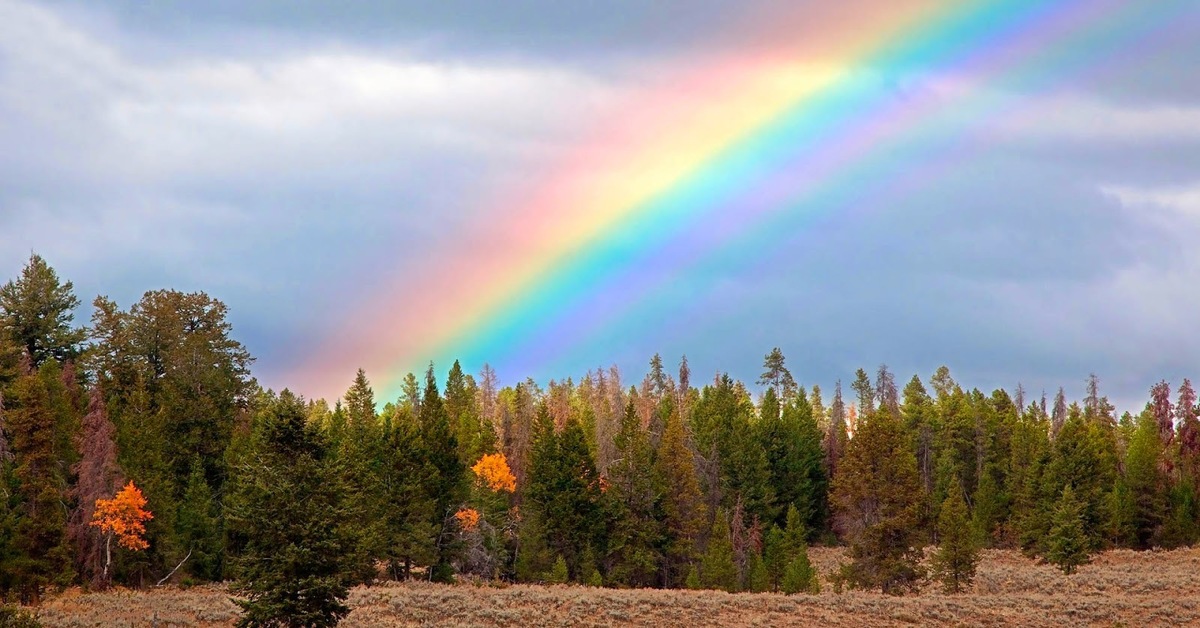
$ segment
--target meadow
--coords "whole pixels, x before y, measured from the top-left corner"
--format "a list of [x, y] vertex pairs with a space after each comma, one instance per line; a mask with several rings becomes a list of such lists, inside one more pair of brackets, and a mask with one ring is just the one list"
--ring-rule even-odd
[[[1140, 552], [1118, 550], [1101, 553], [1071, 577], [1011, 550], [986, 550], [970, 593], [946, 596], [932, 584], [916, 595], [896, 597], [861, 591], [836, 592], [828, 576], [844, 558], [842, 548], [811, 548], [811, 557], [823, 576], [820, 595], [737, 594], [709, 591], [599, 589], [578, 586], [496, 585], [466, 582], [448, 586], [422, 582], [390, 583], [354, 588], [348, 600], [352, 610], [342, 626], [491, 626], [718, 625], [728, 627], [770, 625], [809, 625], [871, 627], [904, 625], [1139, 626], [1200, 624], [1200, 549]], [[101, 593], [84, 593], [75, 588], [46, 601], [38, 618], [49, 627], [123, 626], [233, 626], [239, 613], [224, 587], [215, 585], [189, 588], [165, 588], [146, 591], [117, 590]]]

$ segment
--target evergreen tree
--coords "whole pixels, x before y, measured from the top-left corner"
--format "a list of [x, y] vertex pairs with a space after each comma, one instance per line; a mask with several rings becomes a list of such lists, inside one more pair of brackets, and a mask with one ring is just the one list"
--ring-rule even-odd
[[885, 593], [897, 593], [913, 588], [921, 577], [919, 513], [922, 495], [914, 457], [899, 420], [886, 412], [878, 412], [865, 418], [847, 448], [841, 471], [834, 477], [832, 499], [839, 529], [850, 546], [849, 553], [852, 562], [844, 569], [844, 576], [852, 585], [864, 588], [879, 588]]
[[769, 386], [776, 396], [787, 402], [797, 392], [797, 385], [792, 375], [785, 365], [785, 359], [781, 350], [777, 347], [765, 356], [763, 365], [764, 371], [756, 382], [760, 385]]
[[702, 531], [703, 522], [708, 520], [692, 453], [688, 447], [687, 438], [682, 418], [674, 411], [666, 417], [663, 436], [658, 447], [654, 464], [655, 470], [662, 483], [661, 517], [664, 537], [663, 548], [664, 583], [668, 586], [677, 586], [684, 576], [684, 571], [694, 556], [695, 541]]
[[794, 506], [788, 509], [786, 527], [782, 530], [776, 542], [779, 556], [777, 560], [782, 567], [779, 577], [779, 587], [785, 594], [808, 593], [819, 593], [818, 577], [808, 557], [806, 537], [807, 533], [805, 524], [799, 511]]
[[432, 363], [427, 370], [420, 412], [420, 436], [424, 458], [429, 467], [428, 471], [427, 494], [433, 505], [433, 518], [431, 522], [436, 536], [436, 559], [430, 575], [434, 580], [446, 581], [452, 578], [451, 564], [455, 556], [456, 548], [453, 543], [454, 533], [454, 514], [465, 498], [467, 488], [466, 467], [459, 457], [457, 440], [451, 428], [444, 403], [439, 393]]
[[601, 491], [600, 478], [587, 447], [582, 427], [577, 420], [569, 420], [560, 435], [556, 433], [547, 407], [543, 402], [539, 407], [527, 498], [546, 548], [565, 559], [573, 580], [580, 577], [584, 553], [590, 549], [598, 534], [601, 521]]
[[699, 567], [700, 582], [703, 588], [734, 592], [738, 591], [738, 571], [735, 562], [730, 525], [724, 511], [718, 511], [709, 535], [708, 544]]
[[424, 490], [424, 484], [428, 471], [421, 458], [419, 447], [419, 437], [413, 424], [399, 424], [391, 427], [384, 454], [381, 488], [382, 503], [386, 504], [383, 521], [384, 557], [394, 578], [408, 577], [414, 565], [428, 566], [433, 563], [436, 530], [432, 524], [435, 505]]
[[181, 540], [190, 556], [187, 560], [188, 572], [200, 580], [217, 581], [222, 578], [224, 553], [219, 506], [205, 476], [203, 465], [197, 457], [190, 474], [179, 508], [177, 523]]
[[72, 282], [61, 283], [56, 272], [39, 255], [33, 253], [19, 278], [0, 286], [0, 335], [8, 337], [29, 356], [33, 369], [50, 360], [63, 363], [78, 356], [87, 333], [85, 329], [73, 326], [73, 313], [80, 303], [74, 293]]
[[946, 593], [958, 593], [970, 585], [974, 577], [979, 556], [976, 540], [968, 520], [968, 514], [961, 484], [956, 482], [939, 511], [938, 532], [940, 544], [932, 559], [933, 577], [941, 582]]
[[874, 412], [875, 407], [876, 393], [865, 370], [859, 368], [856, 372], [856, 378], [851, 387], [856, 392], [858, 401], [858, 411], [861, 417], [865, 417]]
[[825, 523], [827, 480], [823, 466], [823, 454], [821, 448], [821, 435], [811, 413], [811, 407], [802, 390], [784, 407], [781, 418], [773, 409], [774, 393], [769, 388], [763, 399], [763, 415], [758, 425], [770, 473], [770, 484], [775, 489], [777, 517], [772, 521], [779, 525], [784, 525], [789, 507], [793, 506], [799, 509], [809, 530], [818, 530]]
[[608, 496], [613, 507], [611, 530], [608, 549], [612, 566], [609, 571], [609, 579], [616, 583], [640, 588], [652, 585], [656, 579], [660, 557], [657, 549], [662, 539], [656, 514], [660, 492], [659, 483], [652, 461], [653, 452], [647, 435], [641, 428], [632, 397], [625, 408], [620, 430], [614, 440], [618, 458], [610, 468]]
[[1085, 528], [1084, 504], [1076, 498], [1073, 488], [1070, 484], [1064, 487], [1060, 497], [1055, 506], [1047, 546], [1046, 560], [1060, 568], [1067, 575], [1072, 574], [1078, 566], [1085, 564], [1089, 561], [1091, 542]]
[[358, 567], [356, 580], [367, 583], [374, 578], [377, 561], [385, 559], [389, 551], [386, 525], [390, 508], [404, 508], [408, 505], [395, 505], [388, 502], [385, 487], [386, 462], [383, 457], [388, 453], [384, 442], [384, 429], [377, 417], [374, 393], [363, 369], [358, 369], [354, 380], [333, 415], [332, 428], [327, 432], [330, 448], [330, 457], [346, 488], [342, 506], [359, 520], [359, 525], [354, 528], [353, 550], [347, 558]]
[[928, 498], [922, 505], [920, 516], [922, 527], [931, 525], [933, 521], [933, 513], [937, 510], [931, 501], [934, 491], [936, 453], [934, 438], [937, 431], [936, 413], [933, 403], [919, 377], [915, 374], [904, 388], [901, 412], [906, 432], [912, 435], [914, 451], [917, 463], [921, 486]]
[[824, 450], [826, 462], [826, 470], [831, 482], [836, 479], [848, 439], [845, 407], [842, 395], [841, 382], [837, 381], [835, 392], [829, 411], [829, 422], [824, 443]]
[[1143, 415], [1138, 419], [1136, 430], [1127, 448], [1125, 459], [1125, 476], [1120, 486], [1124, 487], [1114, 504], [1118, 515], [1132, 507], [1130, 515], [1116, 517], [1120, 522], [1127, 522], [1132, 538], [1122, 532], [1123, 526], [1113, 526], [1118, 528], [1117, 537], [1132, 542], [1133, 546], [1140, 548], [1148, 548], [1154, 543], [1166, 516], [1166, 479], [1161, 471], [1162, 447], [1162, 432], [1157, 416], [1150, 417]]
[[18, 587], [18, 595], [23, 603], [36, 604], [46, 585], [67, 585], [73, 576], [71, 552], [65, 530], [68, 516], [65, 505], [67, 501], [66, 481], [55, 457], [55, 424], [51, 411], [51, 401], [44, 376], [48, 368], [43, 368], [41, 374], [31, 372], [19, 378], [12, 387], [11, 403], [6, 412], [6, 424], [15, 461], [14, 475], [19, 503], [13, 540], [17, 556], [11, 566], [10, 575]]
[[329, 445], [317, 427], [306, 422], [304, 403], [286, 390], [266, 410], [253, 440], [252, 451], [235, 470], [231, 495], [227, 503], [227, 521], [234, 550], [233, 571], [235, 578], [234, 590], [247, 598], [237, 603], [245, 610], [238, 626], [333, 626], [349, 612], [344, 602], [354, 576], [353, 566], [347, 562], [352, 543], [347, 528], [358, 524], [342, 508], [340, 475], [333, 464]]

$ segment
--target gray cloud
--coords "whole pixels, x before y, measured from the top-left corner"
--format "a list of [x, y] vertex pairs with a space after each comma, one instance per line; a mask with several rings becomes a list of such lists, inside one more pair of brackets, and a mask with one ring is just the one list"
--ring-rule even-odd
[[[102, 291], [127, 304], [148, 288], [206, 290], [230, 304], [236, 328], [259, 358], [259, 372], [270, 385], [330, 329], [339, 328], [392, 276], [418, 272], [442, 243], [472, 224], [488, 198], [516, 196], [618, 102], [725, 51], [821, 35], [795, 11], [770, 2], [445, 3], [267, 3], [221, 1], [202, 5], [129, 2], [0, 2], [0, 268], [13, 276], [34, 248], [74, 282], [84, 300]], [[877, 199], [808, 227], [782, 219], [768, 249], [732, 246], [701, 265], [675, 269], [678, 255], [722, 240], [725, 222], [702, 226], [647, 261], [651, 276], [640, 291], [591, 290], [577, 305], [600, 324], [578, 345], [556, 354], [511, 356], [503, 377], [560, 377], [611, 361], [638, 375], [651, 353], [690, 354], [698, 382], [720, 368], [752, 381], [763, 352], [780, 345], [803, 380], [824, 385], [885, 360], [905, 379], [947, 362], [966, 385], [1081, 390], [1084, 376], [1095, 370], [1124, 408], [1139, 406], [1153, 381], [1193, 376], [1200, 337], [1190, 315], [1200, 306], [1200, 203], [1200, 83], [1193, 69], [1200, 53], [1200, 11], [1190, 9], [1146, 41], [1134, 42], [1109, 63], [1040, 93], [995, 93], [1001, 113], [972, 128], [962, 149], [931, 157], [945, 174], [898, 198]], [[953, 94], [957, 78], [880, 76], [899, 99]], [[776, 31], [753, 43], [735, 25], [749, 14], [779, 18]]]

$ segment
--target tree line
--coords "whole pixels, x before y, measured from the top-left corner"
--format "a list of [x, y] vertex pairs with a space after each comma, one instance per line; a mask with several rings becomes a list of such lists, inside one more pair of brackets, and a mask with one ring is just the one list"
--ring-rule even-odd
[[[846, 544], [849, 560], [833, 582], [901, 594], [933, 575], [953, 591], [969, 584], [978, 547], [1020, 548], [1071, 571], [1101, 548], [1185, 547], [1200, 537], [1200, 428], [1192, 384], [1156, 384], [1142, 413], [1117, 415], [1092, 376], [1084, 399], [1070, 404], [1061, 388], [1054, 397], [963, 388], [943, 366], [926, 381], [915, 375], [901, 389], [887, 367], [855, 373], [848, 400], [839, 381], [831, 393], [796, 383], [779, 348], [767, 353], [757, 391], [725, 374], [696, 384], [685, 359], [670, 373], [656, 354], [644, 378], [628, 383], [616, 368], [592, 371], [578, 379], [501, 386], [490, 367], [474, 377], [454, 362], [444, 379], [433, 369], [405, 377], [400, 397], [380, 405], [363, 370], [335, 404], [263, 389], [251, 376], [251, 355], [233, 337], [225, 305], [203, 293], [152, 290], [126, 309], [98, 296], [87, 328], [72, 319], [81, 301], [42, 258], [34, 254], [19, 276], [0, 287], [0, 597], [31, 603], [50, 588], [233, 580], [249, 626], [285, 616], [314, 626], [343, 616], [347, 587], [384, 578], [450, 581], [460, 577], [621, 587], [684, 587], [746, 591], [815, 592], [819, 585], [806, 551], [810, 544]], [[96, 514], [132, 482], [144, 499], [144, 543], [113, 544]]]

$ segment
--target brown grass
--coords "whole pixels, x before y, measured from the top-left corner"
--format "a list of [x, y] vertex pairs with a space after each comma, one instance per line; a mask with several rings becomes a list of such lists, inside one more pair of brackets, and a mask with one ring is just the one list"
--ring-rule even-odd
[[[1200, 549], [1166, 552], [1108, 551], [1070, 577], [1011, 551], [986, 551], [972, 593], [946, 596], [931, 585], [919, 595], [892, 597], [862, 592], [834, 593], [827, 581], [822, 594], [814, 596], [647, 590], [614, 590], [567, 586], [451, 586], [422, 583], [392, 583], [354, 589], [349, 600], [352, 611], [344, 626], [546, 626], [664, 625], [679, 628], [696, 625], [745, 626], [772, 625], [822, 625], [861, 628], [904, 625], [1045, 626], [1107, 626], [1200, 625]], [[162, 589], [151, 592], [117, 591], [87, 595], [72, 590], [45, 603], [39, 618], [48, 626], [145, 626], [156, 616], [160, 626], [231, 626], [238, 614], [224, 587], [187, 589]], [[843, 558], [841, 549], [813, 548], [811, 558], [823, 575], [832, 572]]]

